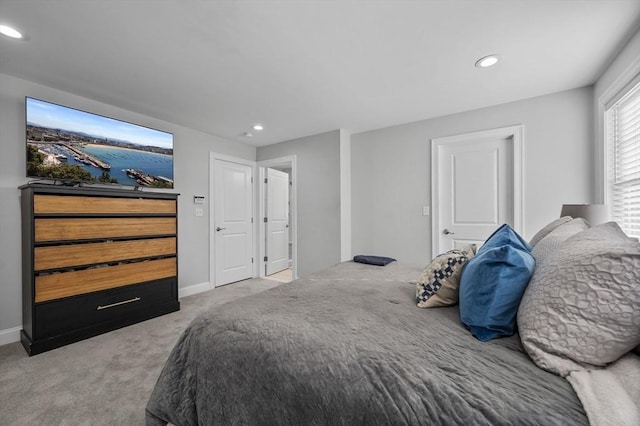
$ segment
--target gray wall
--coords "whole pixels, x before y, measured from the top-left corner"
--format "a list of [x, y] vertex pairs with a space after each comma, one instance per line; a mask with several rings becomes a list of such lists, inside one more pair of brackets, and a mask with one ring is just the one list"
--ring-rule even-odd
[[205, 213], [203, 217], [194, 217], [193, 195], [205, 195], [208, 200], [209, 188], [209, 152], [213, 151], [250, 160], [255, 160], [255, 147], [227, 140], [146, 116], [138, 114], [13, 77], [0, 73], [0, 201], [0, 284], [0, 334], [5, 330], [21, 326], [21, 247], [19, 193], [17, 187], [27, 182], [25, 175], [25, 136], [24, 97], [29, 96], [174, 133], [174, 168], [175, 192], [180, 193], [179, 202], [179, 286], [184, 287], [209, 282], [209, 238], [208, 203], [204, 205]]
[[297, 208], [298, 272], [298, 276], [304, 276], [340, 262], [341, 241], [340, 236], [340, 130], [320, 134], [257, 148], [257, 161], [295, 155], [297, 160]]
[[591, 148], [593, 139], [592, 114], [592, 87], [587, 87], [428, 120], [352, 135], [352, 212], [353, 254], [367, 253], [394, 257], [402, 261], [424, 266], [431, 258], [431, 216], [422, 216], [421, 206], [430, 206], [430, 140], [434, 138], [519, 124], [524, 124], [524, 237], [531, 237], [535, 231], [559, 215], [562, 203], [591, 202], [593, 157]]

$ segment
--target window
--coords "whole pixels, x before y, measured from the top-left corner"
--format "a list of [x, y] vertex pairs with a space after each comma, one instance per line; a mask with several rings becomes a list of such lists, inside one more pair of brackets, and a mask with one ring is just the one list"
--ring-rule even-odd
[[640, 83], [637, 83], [606, 110], [607, 148], [608, 168], [607, 202], [611, 209], [611, 219], [617, 222], [629, 237], [640, 237]]

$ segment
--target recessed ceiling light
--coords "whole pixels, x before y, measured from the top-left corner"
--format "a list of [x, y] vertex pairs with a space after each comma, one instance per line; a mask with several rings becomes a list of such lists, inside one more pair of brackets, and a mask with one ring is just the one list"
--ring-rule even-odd
[[245, 132], [244, 131], [243, 136], [248, 137], [253, 137], [253, 133], [249, 132]]
[[493, 54], [481, 58], [476, 61], [475, 66], [479, 68], [485, 68], [490, 67], [496, 64], [499, 60], [499, 56], [494, 54]]
[[0, 25], [0, 34], [2, 34], [8, 37], [16, 39], [20, 39], [24, 36], [17, 30], [9, 26], [5, 25]]
[[258, 123], [256, 124], [254, 124], [252, 128], [257, 131], [262, 131], [264, 129], [263, 125], [262, 125]]

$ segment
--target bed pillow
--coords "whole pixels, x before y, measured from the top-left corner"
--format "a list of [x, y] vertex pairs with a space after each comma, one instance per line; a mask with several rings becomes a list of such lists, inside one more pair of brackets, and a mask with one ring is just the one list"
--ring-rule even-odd
[[459, 280], [464, 264], [475, 255], [476, 245], [467, 245], [458, 249], [454, 249], [440, 255], [436, 256], [424, 270], [416, 285], [416, 298], [417, 306], [421, 308], [426, 308], [450, 306], [454, 305], [458, 303], [458, 298]]
[[478, 254], [487, 250], [507, 245], [529, 252], [531, 252], [531, 247], [520, 235], [507, 224], [503, 224], [492, 234], [487, 239], [482, 247], [478, 250]]
[[535, 261], [530, 252], [530, 246], [512, 228], [505, 224], [492, 234], [475, 256], [467, 262], [462, 273], [460, 284], [460, 315], [462, 323], [481, 341], [487, 341], [499, 337], [513, 335], [516, 329], [515, 321], [521, 298], [535, 267]]
[[532, 249], [532, 254], [535, 258], [537, 267], [548, 258], [553, 257], [554, 252], [570, 237], [589, 228], [588, 223], [582, 218], [577, 218], [573, 219], [569, 218], [569, 221], [565, 222], [543, 237]]
[[532, 250], [538, 243], [541, 240], [555, 229], [561, 225], [569, 221], [573, 218], [569, 216], [565, 216], [554, 220], [538, 231], [530, 241], [529, 244], [531, 246]]
[[390, 263], [397, 260], [396, 259], [389, 257], [378, 256], [370, 255], [356, 255], [353, 259], [354, 262], [373, 265], [380, 266], [385, 266]]
[[640, 344], [640, 243], [626, 236], [616, 223], [611, 222], [582, 231], [567, 239], [551, 258], [539, 265], [523, 298], [518, 315], [518, 328], [524, 348], [539, 367], [563, 376], [568, 375], [572, 371], [601, 367], [617, 359]]

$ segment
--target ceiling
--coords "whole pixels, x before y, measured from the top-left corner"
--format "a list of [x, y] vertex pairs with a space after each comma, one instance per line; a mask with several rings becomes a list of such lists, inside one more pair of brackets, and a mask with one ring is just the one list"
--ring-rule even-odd
[[[67, 0], [0, 0], [0, 23], [12, 25], [27, 34], [27, 40], [19, 41], [0, 36], [0, 72], [232, 140], [259, 146], [342, 128], [355, 133], [493, 105], [592, 84], [640, 25], [640, 0], [548, 0], [304, 1], [119, 0], [107, 1]], [[474, 68], [475, 60], [490, 53], [501, 54], [501, 62], [489, 69]], [[266, 129], [249, 139], [242, 134], [259, 121]]]

